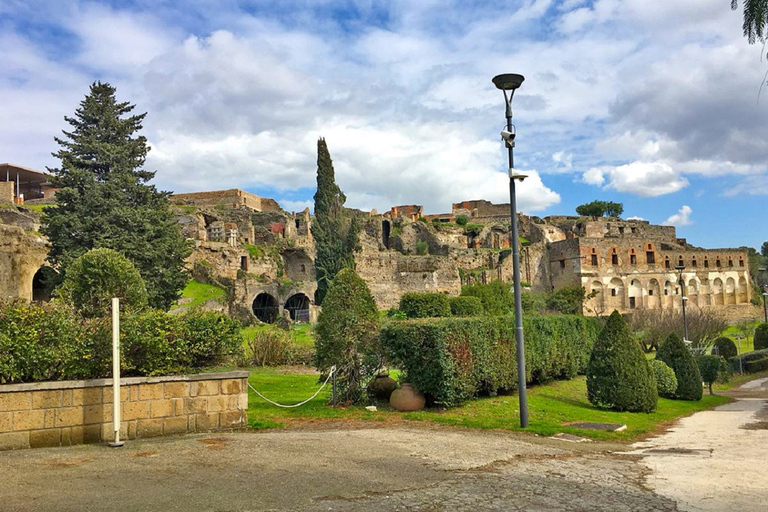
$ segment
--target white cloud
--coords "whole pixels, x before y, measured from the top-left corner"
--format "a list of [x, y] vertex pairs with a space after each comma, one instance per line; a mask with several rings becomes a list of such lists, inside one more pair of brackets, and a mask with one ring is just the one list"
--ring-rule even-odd
[[638, 216], [630, 216], [632, 217], [627, 217], [626, 220], [633, 221], [645, 221], [646, 219], [642, 217]]
[[590, 169], [583, 174], [582, 181], [591, 185], [602, 186], [607, 181], [604, 187], [621, 192], [630, 193], [642, 197], [653, 197], [677, 192], [688, 185], [688, 181], [667, 164], [658, 162], [638, 162], [617, 166], [606, 166]]
[[672, 215], [665, 221], [661, 224], [663, 225], [680, 227], [681, 226], [688, 226], [694, 224], [690, 217], [693, 211], [689, 206], [683, 205], [677, 213]]

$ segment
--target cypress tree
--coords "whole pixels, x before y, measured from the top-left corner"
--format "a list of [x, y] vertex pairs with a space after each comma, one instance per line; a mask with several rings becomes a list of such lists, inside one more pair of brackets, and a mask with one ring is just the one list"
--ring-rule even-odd
[[671, 333], [664, 341], [657, 352], [656, 358], [662, 361], [674, 370], [678, 385], [673, 398], [695, 401], [702, 399], [702, 379], [698, 365], [693, 355], [685, 344], [677, 334]]
[[330, 284], [341, 269], [348, 268], [354, 269], [354, 253], [358, 247], [359, 224], [344, 208], [346, 197], [336, 183], [333, 165], [325, 140], [321, 137], [318, 141], [317, 174], [317, 190], [314, 196], [314, 219], [310, 230], [315, 241], [316, 253], [315, 261], [317, 284], [317, 304], [321, 305]]
[[162, 192], [147, 183], [156, 174], [143, 168], [149, 148], [145, 137], [137, 134], [147, 113], [131, 115], [135, 105], [116, 101], [115, 88], [106, 83], [95, 82], [73, 117], [65, 116], [65, 121], [72, 126], [72, 131], [63, 131], [64, 137], [54, 137], [61, 149], [52, 154], [60, 160], [60, 167], [51, 169], [53, 184], [59, 189], [56, 195], [56, 206], [44, 210], [42, 231], [52, 243], [48, 260], [65, 274], [69, 264], [92, 248], [110, 248], [120, 252], [133, 262], [146, 284], [150, 306], [167, 309], [178, 296], [188, 280], [183, 261], [191, 252], [171, 211], [168, 192]]
[[587, 379], [588, 399], [594, 405], [619, 411], [642, 412], [652, 412], [656, 407], [658, 398], [655, 379], [651, 369], [638, 343], [633, 339], [625, 321], [618, 312], [614, 311], [608, 319], [605, 326], [596, 340], [591, 353], [587, 369]]

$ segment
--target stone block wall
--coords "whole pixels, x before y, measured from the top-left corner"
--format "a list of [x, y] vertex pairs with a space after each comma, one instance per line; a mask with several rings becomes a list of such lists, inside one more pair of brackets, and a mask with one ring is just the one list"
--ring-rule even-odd
[[[248, 371], [180, 376], [121, 378], [121, 439], [133, 439], [194, 432], [228, 430], [247, 427], [247, 389]], [[0, 385], [0, 450], [106, 442], [114, 439], [112, 392], [112, 379], [98, 379], [83, 381], [69, 381]]]

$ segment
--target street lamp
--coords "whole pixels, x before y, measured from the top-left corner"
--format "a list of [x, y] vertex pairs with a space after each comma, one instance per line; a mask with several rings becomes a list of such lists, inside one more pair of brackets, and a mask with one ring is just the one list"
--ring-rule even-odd
[[[766, 299], [768, 296], [768, 285], [763, 284], [763, 292], [762, 292], [764, 311], [764, 322], [768, 324], [768, 310], [766, 307]], [[767, 268], [759, 268], [758, 270], [762, 277]], [[762, 283], [762, 278], [761, 281]]]
[[513, 154], [516, 133], [512, 121], [512, 110], [511, 106], [515, 90], [519, 88], [524, 80], [524, 76], [517, 74], [502, 74], [495, 77], [491, 80], [497, 88], [503, 91], [506, 108], [506, 129], [501, 132], [502, 139], [508, 150], [511, 227], [512, 227], [511, 242], [513, 257], [513, 282], [515, 309], [515, 329], [517, 364], [520, 417], [521, 428], [526, 428], [528, 424], [528, 409], [527, 404], [524, 341], [522, 318], [520, 272], [519, 243], [516, 200], [515, 180], [523, 181], [527, 175], [515, 172]]
[[683, 270], [685, 269], [685, 265], [679, 265], [674, 268], [678, 271], [679, 277], [679, 283], [681, 288], [682, 300], [681, 298], [682, 306], [682, 310], [684, 326], [684, 334], [683, 341], [687, 343], [688, 337], [687, 325], [686, 314], [686, 303], [688, 299], [685, 294], [684, 281], [682, 274]]

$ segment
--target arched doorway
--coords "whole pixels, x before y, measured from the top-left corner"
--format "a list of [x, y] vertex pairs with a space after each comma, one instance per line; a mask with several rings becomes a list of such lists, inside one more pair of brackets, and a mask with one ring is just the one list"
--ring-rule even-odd
[[271, 295], [267, 293], [261, 293], [254, 299], [252, 307], [254, 315], [261, 321], [270, 324], [275, 322], [278, 316], [279, 308], [277, 300]]
[[304, 293], [297, 293], [288, 298], [285, 304], [284, 309], [288, 310], [291, 320], [299, 322], [309, 322], [309, 310], [310, 300]]
[[646, 309], [657, 309], [661, 308], [662, 304], [661, 286], [658, 280], [654, 278], [651, 278], [648, 283], [647, 296], [647, 300], [645, 306]]
[[46, 302], [50, 300], [58, 273], [52, 268], [47, 266], [43, 266], [34, 274], [32, 282], [32, 300], [39, 302]]

